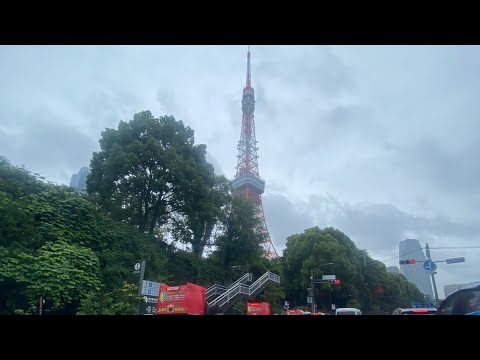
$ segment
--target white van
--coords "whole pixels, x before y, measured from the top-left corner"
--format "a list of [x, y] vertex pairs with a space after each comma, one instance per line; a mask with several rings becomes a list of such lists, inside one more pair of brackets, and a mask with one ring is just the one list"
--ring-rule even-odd
[[337, 308], [335, 312], [335, 315], [362, 315], [362, 313], [359, 309], [353, 308]]

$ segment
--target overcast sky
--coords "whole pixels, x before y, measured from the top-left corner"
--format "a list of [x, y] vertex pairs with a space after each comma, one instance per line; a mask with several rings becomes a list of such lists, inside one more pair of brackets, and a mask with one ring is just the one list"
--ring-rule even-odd
[[[263, 199], [267, 223], [277, 250], [282, 252], [286, 237], [312, 226], [334, 226], [346, 233], [359, 247], [388, 265], [398, 265], [398, 242], [409, 237], [418, 238], [423, 246], [480, 246], [480, 162], [476, 159], [480, 153], [480, 100], [480, 48], [476, 46], [252, 46], [252, 82], [256, 95], [256, 133], [258, 142], [260, 175], [267, 181]], [[73, 173], [88, 165], [93, 151], [97, 150], [101, 131], [107, 127], [116, 127], [119, 121], [131, 119], [134, 113], [149, 109], [156, 116], [173, 115], [195, 129], [197, 143], [205, 143], [216, 171], [230, 178], [234, 175], [241, 120], [241, 96], [245, 81], [247, 46], [0, 46], [0, 153], [16, 164], [23, 165], [57, 183], [68, 184]], [[439, 263], [437, 282], [440, 298], [445, 284], [479, 281], [480, 249], [431, 250], [435, 260], [464, 255], [467, 263], [448, 265]]]

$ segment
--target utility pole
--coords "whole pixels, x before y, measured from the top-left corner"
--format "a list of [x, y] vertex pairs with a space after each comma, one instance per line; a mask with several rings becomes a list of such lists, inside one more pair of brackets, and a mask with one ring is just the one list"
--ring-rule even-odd
[[[434, 270], [431, 274], [432, 282], [434, 291], [435, 299], [435, 306], [438, 307], [439, 305], [439, 301], [437, 289], [434, 275], [435, 273], [435, 271]], [[430, 250], [428, 243], [426, 243], [426, 245], [425, 249], [427, 258], [431, 261], [432, 261], [431, 257]]]

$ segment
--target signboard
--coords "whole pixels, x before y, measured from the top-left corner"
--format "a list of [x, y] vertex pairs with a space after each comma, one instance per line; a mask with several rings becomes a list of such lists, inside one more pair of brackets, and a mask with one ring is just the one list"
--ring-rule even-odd
[[284, 304], [284, 309], [287, 310], [289, 309], [289, 301], [285, 301]]
[[140, 274], [141, 264], [142, 263], [138, 262], [136, 264], [135, 262], [133, 274]]
[[270, 304], [268, 303], [247, 303], [247, 315], [270, 315], [271, 313], [270, 308]]
[[322, 275], [322, 280], [336, 280], [336, 275]]
[[312, 303], [312, 296], [307, 296], [307, 303], [310, 304]]
[[465, 257], [455, 257], [457, 258], [452, 258], [446, 259], [446, 263], [449, 264], [456, 263], [465, 262]]
[[140, 303], [139, 312], [140, 315], [154, 315], [156, 312], [156, 308], [158, 300], [158, 296], [152, 296], [147, 295], [143, 296], [143, 301]]
[[186, 285], [176, 286], [170, 286], [163, 284], [160, 285], [160, 291], [157, 306], [157, 315], [178, 314], [182, 314], [203, 315], [205, 310], [205, 288], [192, 283], [187, 283]]
[[157, 297], [159, 296], [160, 288], [160, 283], [149, 281], [144, 280], [142, 286], [142, 295], [156, 296]]
[[331, 304], [331, 309], [334, 310], [336, 309], [336, 305], [335, 304]]
[[428, 260], [424, 262], [423, 266], [424, 270], [431, 272], [434, 272], [437, 268], [437, 266], [432, 260]]

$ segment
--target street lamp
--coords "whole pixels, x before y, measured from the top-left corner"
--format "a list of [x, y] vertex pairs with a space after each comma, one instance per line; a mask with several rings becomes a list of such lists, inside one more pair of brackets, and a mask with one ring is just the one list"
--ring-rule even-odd
[[312, 304], [311, 308], [312, 310], [312, 314], [314, 314], [316, 309], [315, 308], [315, 301], [314, 282], [314, 270], [316, 270], [321, 267], [327, 266], [331, 266], [334, 264], [332, 263], [327, 263], [318, 266], [311, 270], [311, 274], [310, 278], [311, 282], [311, 287], [312, 297], [311, 295]]

